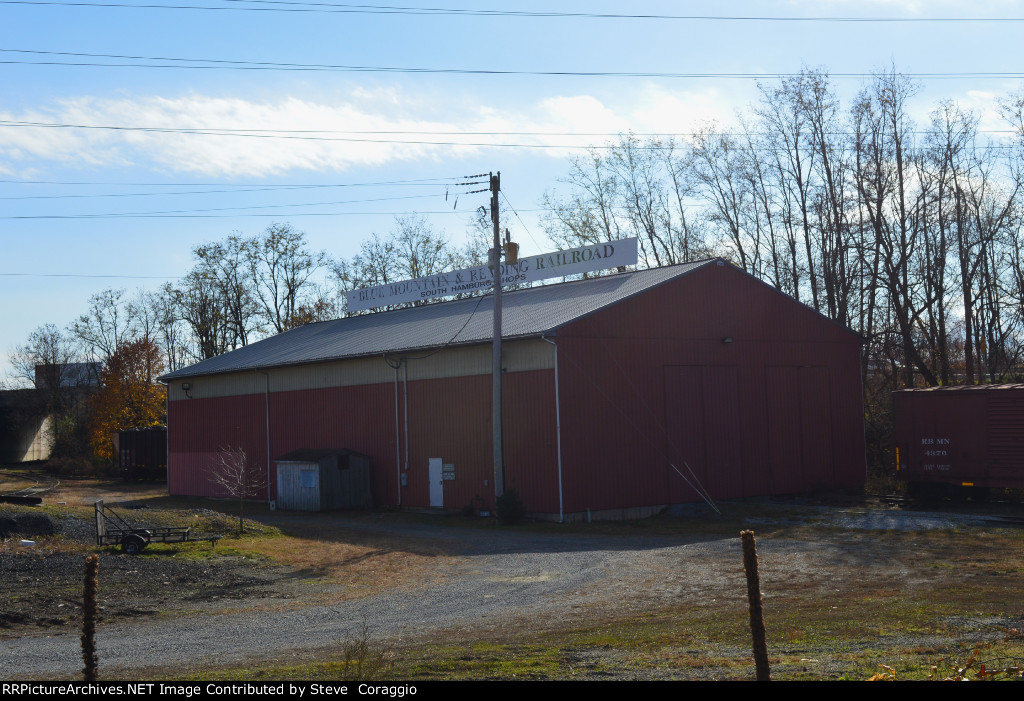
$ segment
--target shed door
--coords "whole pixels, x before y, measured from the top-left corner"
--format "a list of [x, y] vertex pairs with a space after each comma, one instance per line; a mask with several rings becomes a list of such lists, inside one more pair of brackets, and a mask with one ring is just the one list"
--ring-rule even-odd
[[430, 507], [435, 508], [439, 508], [443, 507], [443, 469], [442, 458], [429, 458], [429, 466], [428, 470], [429, 484]]
[[314, 462], [277, 462], [278, 509], [316, 511], [321, 510], [320, 493], [319, 464]]

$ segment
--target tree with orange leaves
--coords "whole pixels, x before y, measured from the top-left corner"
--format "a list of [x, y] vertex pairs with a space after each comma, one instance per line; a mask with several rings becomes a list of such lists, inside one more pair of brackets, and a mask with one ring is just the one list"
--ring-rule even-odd
[[132, 428], [143, 428], [162, 424], [165, 420], [165, 407], [166, 389], [154, 381], [164, 369], [164, 363], [158, 346], [150, 340], [145, 338], [119, 345], [110, 357], [100, 375], [101, 389], [92, 397], [89, 426], [90, 445], [97, 458], [114, 459], [113, 436], [120, 431]]

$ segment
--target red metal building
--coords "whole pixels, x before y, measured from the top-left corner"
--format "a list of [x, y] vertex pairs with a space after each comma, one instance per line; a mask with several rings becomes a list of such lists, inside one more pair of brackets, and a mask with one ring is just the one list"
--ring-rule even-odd
[[[673, 504], [700, 500], [699, 489], [715, 500], [862, 486], [865, 474], [858, 336], [722, 260], [713, 260], [520, 290], [505, 294], [503, 324], [505, 487], [519, 491], [529, 512], [554, 516], [640, 516]], [[301, 327], [168, 375], [169, 485], [172, 494], [215, 495], [208, 471], [220, 448], [239, 444], [269, 473], [270, 499], [275, 497], [274, 458], [298, 449], [348, 449], [372, 457], [373, 500], [381, 506], [493, 507], [490, 376], [491, 296], [358, 316]]]

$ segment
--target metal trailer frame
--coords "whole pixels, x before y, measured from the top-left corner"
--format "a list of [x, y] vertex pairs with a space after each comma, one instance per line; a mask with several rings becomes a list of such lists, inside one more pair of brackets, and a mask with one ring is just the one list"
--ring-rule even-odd
[[123, 552], [130, 555], [136, 555], [152, 542], [174, 543], [190, 541], [191, 527], [136, 527], [117, 514], [100, 499], [94, 503], [96, 524], [96, 541], [98, 546], [111, 545], [120, 545]]

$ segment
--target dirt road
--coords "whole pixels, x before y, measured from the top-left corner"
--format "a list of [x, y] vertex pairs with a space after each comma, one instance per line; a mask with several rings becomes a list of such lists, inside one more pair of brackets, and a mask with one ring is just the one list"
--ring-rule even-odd
[[[438, 558], [435, 583], [411, 584], [359, 599], [326, 606], [299, 606], [294, 598], [246, 598], [220, 605], [218, 615], [122, 620], [100, 627], [97, 650], [106, 676], [175, 664], [201, 667], [205, 659], [220, 663], [255, 656], [302, 655], [337, 644], [355, 634], [365, 617], [373, 637], [394, 640], [416, 638], [445, 629], [512, 629], [530, 620], [530, 627], [544, 628], [544, 621], [566, 623], [573, 618], [585, 620], [593, 609], [601, 615], [675, 598], [685, 590], [688, 597], [713, 603], [723, 589], [739, 591], [740, 568], [715, 572], [706, 563], [726, 560], [737, 544], [723, 539], [700, 542], [642, 541], [593, 537], [563, 537], [514, 533], [486, 534], [437, 526], [427, 534], [433, 543], [446, 541], [448, 554]], [[15, 678], [73, 677], [81, 667], [77, 630], [56, 634], [51, 629], [45, 637], [32, 636], [2, 641], [5, 667]], [[771, 551], [795, 549], [793, 544], [772, 543]], [[305, 582], [311, 598], [316, 598], [316, 581]], [[392, 532], [416, 529], [391, 525]]]
[[[352, 598], [340, 597], [320, 572], [291, 570], [256, 562], [225, 576], [250, 579], [232, 595], [203, 592], [186, 611], [154, 591], [151, 609], [119, 617], [108, 605], [96, 639], [104, 677], [149, 677], [169, 668], [202, 670], [209, 665], [254, 659], [313, 660], [355, 635], [366, 620], [373, 638], [399, 645], [453, 636], [534, 633], [670, 607], [743, 612], [745, 592], [738, 538], [721, 535], [598, 535], [452, 527], [443, 523], [429, 524], [330, 515], [332, 525], [354, 534], [392, 543], [394, 549], [424, 552], [415, 575]], [[761, 539], [762, 584], [769, 607], [777, 592], [793, 592], [831, 608], [855, 587], [883, 587], [906, 592], [931, 589], [949, 580], [953, 573], [927, 563], [936, 550], [896, 551], [871, 529], [977, 527], [975, 519], [937, 514], [906, 514], [868, 509], [806, 509], [787, 508], [786, 516], [747, 524], [766, 531], [778, 528], [780, 519], [791, 523], [791, 534]], [[73, 624], [0, 638], [0, 656], [6, 679], [74, 678], [81, 668], [78, 633]], [[111, 554], [102, 557], [101, 574], [109, 582], [128, 579], [142, 567], [159, 567], [163, 560]], [[173, 588], [177, 574], [168, 571], [164, 585]], [[800, 523], [814, 523], [802, 533]]]

